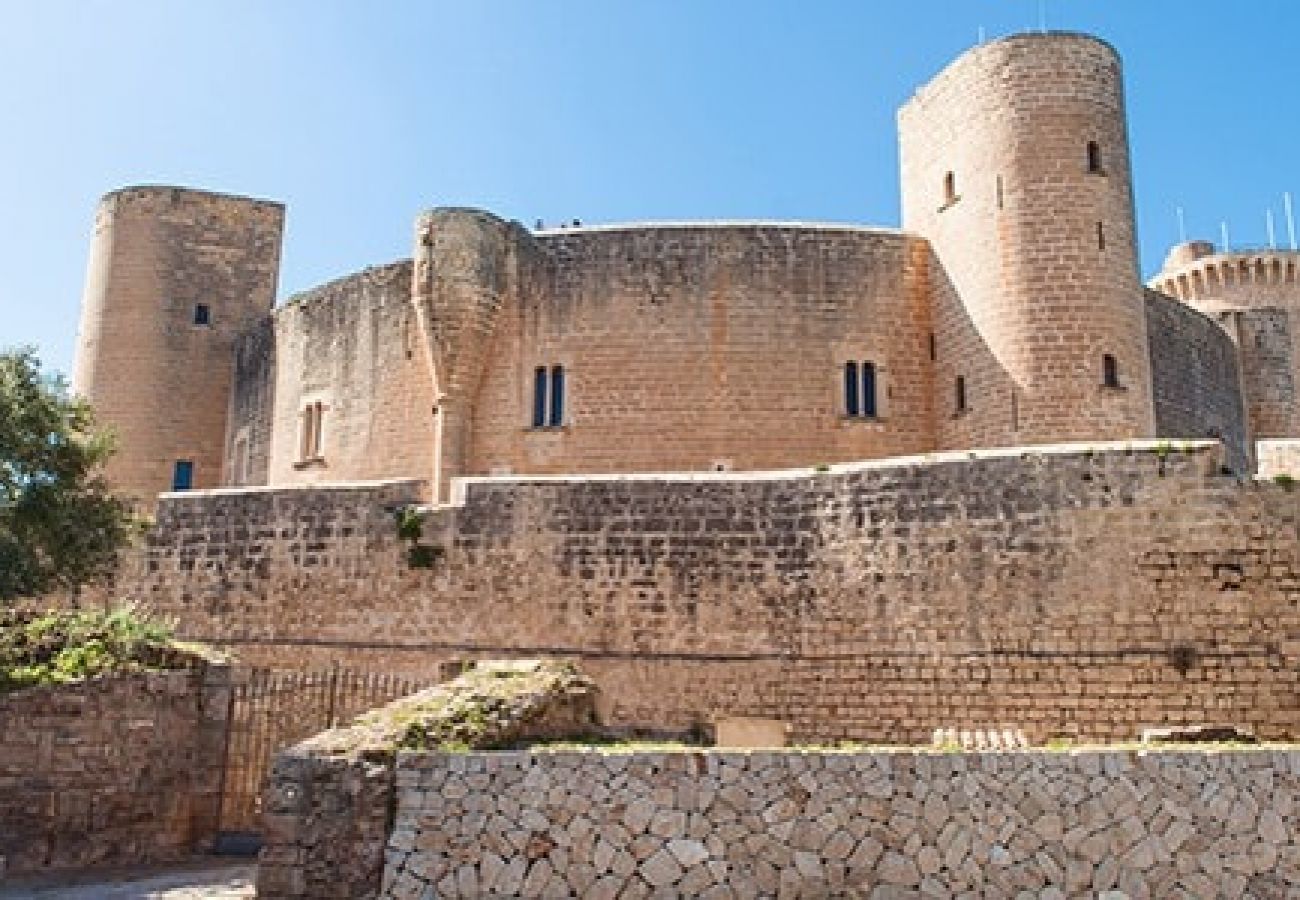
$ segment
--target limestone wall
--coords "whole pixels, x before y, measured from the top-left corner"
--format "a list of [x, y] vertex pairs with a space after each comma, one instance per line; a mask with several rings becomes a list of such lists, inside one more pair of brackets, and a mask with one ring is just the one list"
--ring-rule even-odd
[[114, 676], [74, 684], [32, 688], [0, 695], [0, 886], [5, 875], [43, 870], [140, 863], [179, 858], [209, 847], [216, 833], [229, 697], [229, 671], [224, 667], [207, 665], [200, 668]]
[[769, 474], [477, 480], [466, 482], [462, 504], [433, 511], [422, 538], [436, 553], [432, 569], [410, 569], [389, 509], [420, 496], [419, 483], [223, 492], [166, 498], [147, 547], [125, 571], [117, 592], [176, 618], [184, 635], [230, 644], [250, 661], [311, 666], [336, 657], [352, 664], [431, 672], [448, 660], [514, 655], [576, 657], [603, 688], [610, 724], [688, 729], [720, 715], [758, 715], [792, 722], [796, 741], [927, 742], [936, 727], [1019, 728], [1033, 742], [1060, 736], [1129, 740], [1145, 725], [1212, 721], [1252, 726], [1264, 737], [1294, 736], [1300, 728], [1300, 509], [1284, 486], [1225, 477], [1218, 445], [1085, 446], [924, 458]]
[[[273, 416], [269, 472], [270, 484], [281, 485], [398, 477], [427, 478], [432, 468], [434, 436], [432, 387], [410, 297], [411, 262], [405, 260], [352, 275], [299, 295], [275, 314]], [[304, 448], [303, 435], [308, 406], [319, 404], [319, 446], [314, 452]]]
[[[896, 233], [848, 226], [702, 223], [565, 230], [537, 235], [531, 279], [522, 274], [485, 352], [484, 378], [476, 400], [469, 473], [545, 473], [748, 470], [920, 453], [934, 446], [930, 393], [928, 249], [922, 241]], [[531, 428], [535, 369], [557, 365], [565, 367], [567, 399], [561, 427]], [[843, 366], [850, 361], [876, 366], [878, 405], [875, 419], [846, 416]]]
[[[194, 487], [219, 487], [224, 471], [223, 447], [231, 396], [236, 338], [268, 314], [273, 305], [285, 208], [277, 203], [173, 187], [134, 187], [107, 194], [97, 210], [75, 360], [73, 390], [91, 401], [101, 422], [116, 432], [119, 451], [108, 461], [106, 473], [117, 488], [151, 506], [157, 493], [171, 489], [176, 461], [192, 462]], [[205, 321], [196, 311], [206, 308]]]
[[1147, 331], [1152, 373], [1152, 389], [1157, 435], [1173, 439], [1208, 438], [1222, 440], [1227, 448], [1230, 466], [1243, 473], [1251, 471], [1252, 455], [1242, 394], [1242, 379], [1238, 364], [1237, 348], [1228, 334], [1213, 320], [1170, 298], [1153, 291], [1146, 291]]
[[1272, 478], [1280, 475], [1300, 479], [1300, 440], [1270, 440], [1257, 442], [1258, 473], [1261, 477]]
[[[917, 92], [899, 112], [903, 227], [931, 242], [936, 259], [937, 421], [940, 449], [1144, 437], [1153, 435], [1147, 341], [1134, 235], [1133, 202], [1121, 63], [1113, 48], [1090, 35], [1053, 33], [1016, 35], [969, 49]], [[1103, 356], [1116, 358], [1122, 391], [1103, 385]], [[953, 400], [956, 378], [965, 379], [967, 410], [958, 410]]]
[[399, 758], [397, 811], [381, 897], [482, 897], [677, 897], [872, 896], [1106, 897], [1115, 889], [1127, 897], [1289, 897], [1300, 893], [1300, 840], [1294, 817], [1300, 798], [1300, 752], [1199, 752], [1108, 752], [992, 754], [776, 753], [403, 755]]

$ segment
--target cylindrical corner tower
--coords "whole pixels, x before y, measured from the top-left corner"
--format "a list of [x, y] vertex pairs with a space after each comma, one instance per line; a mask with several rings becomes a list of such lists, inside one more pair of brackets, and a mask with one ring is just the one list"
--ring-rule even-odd
[[899, 111], [904, 228], [929, 239], [934, 251], [937, 410], [939, 439], [944, 448], [1148, 437], [1154, 430], [1144, 304], [1137, 259], [1128, 143], [1120, 59], [1111, 46], [1087, 35], [1052, 33], [1013, 36], [967, 51]]
[[1220, 251], [1209, 241], [1191, 241], [1175, 246], [1166, 258], [1162, 271], [1150, 282], [1150, 286], [1219, 321], [1237, 345], [1252, 436], [1257, 439], [1300, 439], [1300, 252], [1275, 249]]
[[235, 337], [271, 311], [276, 290], [284, 211], [278, 203], [171, 187], [134, 187], [107, 194], [97, 209], [72, 380], [75, 392], [91, 401], [100, 422], [117, 433], [117, 451], [108, 464], [107, 476], [116, 489], [148, 505], [160, 491], [218, 486], [221, 480]]

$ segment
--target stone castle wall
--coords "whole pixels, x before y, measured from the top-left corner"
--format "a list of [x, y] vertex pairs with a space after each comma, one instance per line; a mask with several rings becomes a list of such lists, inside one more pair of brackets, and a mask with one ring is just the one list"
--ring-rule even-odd
[[113, 676], [74, 684], [31, 688], [0, 696], [0, 891], [5, 876], [42, 870], [130, 864], [181, 858], [210, 847], [216, 834], [229, 699], [229, 669], [205, 664], [197, 668]]
[[1294, 819], [1300, 796], [1300, 752], [1226, 752], [1106, 752], [978, 754], [848, 753], [582, 753], [437, 755], [407, 754], [399, 757], [397, 812], [381, 897], [637, 897], [955, 897], [1288, 897], [1300, 894], [1300, 838]]
[[[256, 413], [250, 419], [235, 418], [229, 439], [237, 440], [241, 429], [253, 424], [253, 459], [268, 458], [270, 484], [285, 485], [394, 477], [426, 478], [432, 467], [433, 443], [432, 388], [411, 301], [411, 261], [401, 261], [349, 276], [300, 295], [275, 313], [272, 340], [246, 341], [241, 347], [241, 371], [248, 371], [249, 379], [236, 383], [236, 399], [248, 397]], [[320, 452], [307, 454], [303, 445], [304, 413], [310, 404], [320, 404]], [[271, 428], [258, 427], [269, 411]]]
[[1239, 370], [1237, 347], [1228, 333], [1211, 319], [1162, 294], [1148, 290], [1146, 294], [1147, 328], [1152, 374], [1152, 389], [1157, 435], [1180, 439], [1208, 438], [1222, 441], [1227, 449], [1229, 464], [1240, 473], [1252, 471], [1253, 457], [1242, 393], [1242, 374]]
[[[469, 472], [586, 473], [629, 471], [708, 471], [718, 466], [749, 470], [917, 453], [933, 447], [928, 345], [927, 249], [924, 242], [895, 233], [843, 226], [701, 224], [585, 229], [540, 234], [531, 261], [533, 270], [484, 349], [486, 364], [474, 417]], [[561, 427], [531, 428], [535, 371], [562, 364], [566, 374], [565, 416]], [[844, 399], [844, 364], [851, 361], [876, 365], [879, 404], [875, 419], [847, 417]]]
[[605, 692], [611, 724], [661, 729], [697, 727], [722, 714], [785, 718], [800, 740], [928, 741], [935, 727], [1021, 729], [1030, 738], [1129, 739], [1147, 725], [1214, 721], [1248, 725], [1266, 737], [1294, 736], [1299, 727], [1300, 511], [1284, 486], [1225, 477], [1218, 446], [1149, 444], [998, 453], [749, 475], [471, 480], [461, 504], [432, 511], [422, 535], [436, 558], [432, 569], [410, 569], [389, 510], [423, 495], [421, 483], [217, 492], [165, 498], [147, 548], [126, 570], [116, 592], [176, 618], [184, 635], [227, 643], [253, 662], [311, 666], [329, 659], [430, 673], [448, 660], [510, 655], [578, 657]]
[[[176, 461], [192, 462], [194, 487], [219, 487], [225, 476], [225, 442], [237, 337], [268, 315], [274, 303], [284, 212], [281, 204], [179, 188], [137, 187], [114, 192], [103, 198], [97, 211], [76, 354], [73, 390], [91, 401], [101, 421], [115, 430], [119, 451], [108, 461], [106, 472], [115, 487], [149, 505], [159, 491], [171, 490]], [[197, 321], [196, 307], [207, 307], [208, 322]]]

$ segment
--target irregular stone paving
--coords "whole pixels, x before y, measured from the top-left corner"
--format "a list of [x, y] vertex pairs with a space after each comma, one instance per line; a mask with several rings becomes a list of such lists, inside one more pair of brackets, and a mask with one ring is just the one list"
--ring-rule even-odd
[[251, 900], [254, 896], [253, 882], [255, 865], [242, 861], [238, 863], [209, 864], [198, 867], [189, 866], [178, 870], [139, 872], [123, 872], [111, 875], [91, 876], [50, 876], [9, 883], [0, 880], [0, 900], [105, 900]]
[[603, 755], [599, 753], [402, 755], [398, 769], [399, 807], [389, 843], [382, 896], [396, 900], [485, 897], [592, 898], [924, 897], [1068, 898], [1279, 898], [1300, 896], [1300, 847], [1297, 832], [1300, 751], [1263, 750], [1225, 752], [1037, 752], [973, 754], [764, 752]]

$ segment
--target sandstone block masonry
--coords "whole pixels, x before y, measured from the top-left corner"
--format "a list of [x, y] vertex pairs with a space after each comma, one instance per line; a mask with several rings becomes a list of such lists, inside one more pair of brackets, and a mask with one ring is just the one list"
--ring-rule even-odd
[[112, 676], [75, 684], [32, 688], [0, 696], [0, 885], [6, 874], [113, 864], [131, 864], [179, 858], [210, 846], [216, 832], [229, 700], [229, 669], [204, 663], [197, 668]]
[[297, 666], [329, 661], [432, 673], [449, 661], [516, 655], [576, 657], [601, 687], [610, 726], [703, 730], [719, 715], [761, 716], [790, 722], [794, 742], [928, 743], [935, 728], [1014, 729], [1036, 743], [1055, 738], [1131, 740], [1147, 725], [1215, 723], [1250, 726], [1263, 738], [1295, 738], [1300, 729], [1300, 502], [1288, 486], [1227, 476], [1218, 444], [1153, 443], [956, 455], [750, 475], [470, 480], [458, 505], [432, 509], [422, 525], [432, 568], [411, 568], [391, 510], [421, 496], [418, 482], [278, 490], [223, 491], [164, 497], [149, 544], [124, 572], [117, 592], [177, 620], [182, 635], [229, 645], [250, 662]]
[[1172, 898], [1293, 897], [1300, 893], [1300, 839], [1295, 824], [1300, 792], [1300, 752], [1179, 753], [1114, 751], [1051, 754], [785, 753], [402, 755], [398, 765], [398, 803], [381, 897], [403, 900], [497, 896], [613, 898], [910, 897]]

